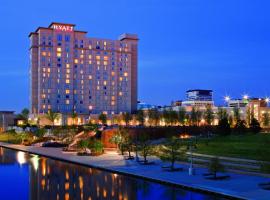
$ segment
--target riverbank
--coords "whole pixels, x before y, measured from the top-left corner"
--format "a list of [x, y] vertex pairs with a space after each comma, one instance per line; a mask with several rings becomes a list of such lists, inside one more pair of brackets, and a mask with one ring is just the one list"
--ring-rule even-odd
[[48, 148], [27, 146], [8, 144], [0, 142], [0, 146], [13, 149], [27, 152], [64, 161], [83, 165], [117, 173], [125, 174], [130, 176], [134, 176], [164, 183], [176, 185], [196, 190], [204, 191], [221, 194], [226, 196], [243, 199], [248, 199], [269, 200], [270, 195], [270, 191], [263, 190], [258, 187], [258, 183], [270, 181], [270, 179], [265, 177], [256, 176], [233, 173], [229, 173], [231, 178], [227, 180], [217, 181], [207, 180], [201, 175], [207, 172], [207, 169], [203, 168], [196, 168], [196, 176], [188, 176], [188, 166], [183, 164], [184, 172], [164, 172], [161, 168], [161, 162], [157, 159], [153, 158], [157, 164], [147, 166], [141, 165], [134, 161], [124, 160], [122, 156], [113, 151], [97, 157], [83, 156], [78, 156], [73, 153], [64, 153], [58, 148]]

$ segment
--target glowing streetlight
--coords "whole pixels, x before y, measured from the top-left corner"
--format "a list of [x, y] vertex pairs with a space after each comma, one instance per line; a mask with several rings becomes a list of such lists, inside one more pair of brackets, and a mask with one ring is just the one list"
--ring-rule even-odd
[[249, 98], [249, 97], [246, 93], [244, 96], [243, 94], [243, 99], [248, 100]]
[[230, 101], [230, 97], [229, 96], [225, 96], [225, 98], [224, 98], [226, 102]]
[[270, 98], [268, 97], [266, 97], [265, 100], [266, 103], [268, 104], [270, 100]]

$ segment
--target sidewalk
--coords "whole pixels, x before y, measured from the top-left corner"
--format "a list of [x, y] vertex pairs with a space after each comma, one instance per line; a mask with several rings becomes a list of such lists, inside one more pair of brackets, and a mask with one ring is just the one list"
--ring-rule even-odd
[[244, 199], [270, 200], [270, 191], [263, 190], [258, 187], [258, 183], [270, 181], [270, 179], [265, 177], [248, 175], [243, 174], [229, 173], [231, 178], [227, 180], [217, 181], [205, 180], [202, 174], [207, 172], [207, 169], [203, 168], [196, 168], [196, 176], [188, 176], [188, 165], [180, 165], [184, 168], [184, 172], [166, 172], [162, 171], [161, 166], [162, 165], [160, 160], [154, 158], [157, 164], [148, 166], [140, 165], [134, 161], [127, 161], [123, 159], [123, 157], [114, 152], [109, 152], [101, 156], [96, 157], [86, 156], [77, 156], [71, 153], [64, 153], [58, 148], [49, 148], [15, 145], [3, 143], [0, 142], [0, 146], [28, 152], [61, 160], [85, 165], [111, 171], [149, 179], [183, 186], [194, 189], [207, 191]]

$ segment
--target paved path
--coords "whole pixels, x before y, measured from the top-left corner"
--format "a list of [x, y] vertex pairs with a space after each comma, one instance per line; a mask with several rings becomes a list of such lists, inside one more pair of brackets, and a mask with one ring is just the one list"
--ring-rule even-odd
[[203, 178], [202, 174], [207, 172], [207, 169], [201, 168], [197, 168], [196, 175], [194, 176], [189, 176], [187, 169], [189, 167], [183, 164], [184, 172], [164, 172], [161, 168], [161, 162], [155, 158], [157, 164], [148, 166], [140, 165], [134, 161], [127, 161], [123, 159], [123, 157], [114, 152], [109, 152], [101, 156], [96, 157], [88, 156], [77, 156], [73, 153], [64, 153], [58, 148], [51, 148], [33, 147], [17, 145], [7, 144], [0, 142], [0, 146], [11, 148], [53, 158], [76, 163], [98, 168], [131, 175], [159, 181], [188, 187], [189, 188], [197, 189], [226, 195], [241, 198], [243, 199], [270, 200], [270, 191], [263, 190], [258, 187], [258, 183], [270, 181], [270, 179], [265, 177], [246, 175], [242, 174], [230, 173], [231, 178], [229, 180], [215, 181], [207, 180]]

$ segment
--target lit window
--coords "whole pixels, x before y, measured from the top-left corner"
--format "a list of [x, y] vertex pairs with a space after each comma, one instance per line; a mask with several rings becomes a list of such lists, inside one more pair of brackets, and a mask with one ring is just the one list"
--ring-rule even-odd
[[66, 83], [69, 84], [70, 82], [70, 80], [68, 79], [66, 79]]
[[121, 77], [119, 77], [119, 80], [122, 81], [124, 79]]
[[96, 60], [100, 60], [100, 56], [96, 56]]
[[61, 52], [61, 48], [59, 46], [57, 49], [57, 52]]
[[84, 58], [84, 55], [82, 54], [81, 53], [80, 58]]
[[97, 65], [100, 65], [100, 61], [97, 61]]
[[122, 96], [123, 95], [122, 92], [119, 92], [119, 96]]
[[70, 68], [70, 64], [66, 64], [66, 68]]
[[92, 55], [87, 56], [89, 57], [90, 60], [92, 57]]
[[108, 65], [108, 62], [106, 61], [104, 61], [104, 65]]
[[46, 52], [42, 52], [42, 56], [46, 56]]
[[111, 75], [114, 76], [115, 74], [115, 72], [111, 72]]
[[108, 56], [104, 56], [104, 60], [107, 61], [108, 61]]
[[69, 79], [70, 78], [70, 74], [66, 74], [66, 78]]
[[106, 85], [107, 85], [107, 81], [104, 81], [103, 84]]
[[67, 98], [66, 103], [67, 104], [71, 103], [70, 102]]
[[111, 101], [111, 104], [112, 106], [115, 105], [115, 101]]
[[92, 79], [92, 77], [93, 76], [89, 75], [89, 79]]
[[78, 59], [74, 59], [74, 63], [77, 64], [78, 63]]
[[70, 69], [66, 69], [68, 70], [65, 72], [69, 74], [70, 73]]
[[92, 49], [92, 47], [93, 46], [89, 45], [89, 49]]
[[70, 90], [67, 89], [65, 92], [66, 94], [70, 94]]
[[128, 75], [127, 71], [126, 73], [125, 71], [124, 76], [127, 77]]
[[90, 105], [89, 108], [89, 110], [92, 110], [93, 108], [94, 107]]
[[89, 60], [89, 64], [92, 64], [92, 62], [93, 61]]
[[57, 57], [61, 57], [61, 53], [57, 53]]

